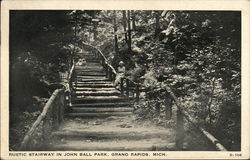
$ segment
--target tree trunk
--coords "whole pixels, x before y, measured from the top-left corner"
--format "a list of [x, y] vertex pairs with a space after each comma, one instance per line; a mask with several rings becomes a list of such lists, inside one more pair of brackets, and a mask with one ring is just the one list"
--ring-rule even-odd
[[172, 117], [172, 100], [169, 98], [169, 95], [167, 95], [168, 97], [166, 97], [165, 102], [165, 115], [167, 120], [170, 120]]
[[[98, 39], [97, 38], [97, 33], [98, 35], [97, 28], [97, 23], [99, 22], [93, 22], [94, 28], [94, 32], [93, 30], [94, 36], [94, 40]], [[92, 18], [95, 19], [96, 12], [94, 11]]]
[[114, 27], [114, 44], [115, 42], [114, 46], [116, 56], [118, 53], [118, 44], [117, 31], [116, 17], [116, 12], [114, 9], [113, 13], [114, 19], [113, 18], [114, 24], [113, 23]]
[[208, 103], [208, 109], [209, 123], [211, 126], [212, 122], [212, 115], [211, 108], [213, 100], [213, 97], [212, 97], [214, 93], [215, 85], [215, 78], [213, 78], [212, 81], [212, 85], [211, 96]]
[[131, 53], [131, 26], [130, 17], [131, 19], [130, 15], [130, 11], [128, 9], [127, 13], [127, 17], [128, 31], [128, 52]]
[[126, 10], [122, 11], [123, 17], [123, 24], [124, 32], [125, 42], [128, 43], [127, 32], [127, 24], [126, 11], [124, 11]]
[[160, 102], [156, 101], [155, 112], [156, 116], [160, 116]]
[[160, 13], [157, 11], [155, 11], [155, 37], [156, 35], [157, 37], [160, 32], [160, 25], [159, 20], [160, 22]]
[[72, 66], [74, 62], [73, 59], [75, 52], [76, 48], [75, 50], [77, 42], [77, 22], [78, 24], [77, 18], [77, 14], [75, 18], [74, 34], [74, 45], [72, 53], [70, 57], [70, 66]]
[[135, 17], [135, 11], [133, 10], [131, 11], [132, 21], [132, 30], [135, 31], [136, 31]]

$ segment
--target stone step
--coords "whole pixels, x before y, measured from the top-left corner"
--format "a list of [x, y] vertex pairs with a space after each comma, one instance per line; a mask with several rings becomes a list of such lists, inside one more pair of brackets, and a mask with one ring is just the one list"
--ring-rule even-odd
[[98, 59], [94, 57], [83, 57], [86, 61], [87, 62], [100, 62], [100, 59]]
[[97, 63], [86, 63], [85, 65], [79, 66], [75, 66], [75, 70], [85, 70], [86, 68], [86, 70], [90, 69], [94, 69], [98, 70], [99, 69], [103, 69], [103, 66], [101, 64]]
[[81, 55], [79, 54], [76, 56], [82, 59], [84, 58], [85, 60], [90, 59], [100, 60], [100, 58], [99, 58], [93, 54], [83, 54]]
[[52, 144], [52, 145], [49, 150], [62, 151], [172, 151], [176, 150], [175, 145], [175, 143], [170, 143], [166, 140], [164, 140], [160, 138], [153, 138], [155, 139], [137, 140], [123, 140], [115, 141], [117, 140], [111, 141], [101, 141], [81, 140], [83, 141], [75, 140], [64, 140], [61, 142], [56, 143]]
[[96, 113], [105, 112], [103, 113], [108, 112], [133, 112], [133, 108], [131, 107], [120, 107], [116, 106], [118, 107], [113, 108], [115, 107], [72, 107], [69, 109], [70, 113]]
[[86, 58], [84, 57], [88, 58], [92, 58], [99, 59], [94, 55], [96, 54], [85, 54], [81, 55], [82, 58]]
[[91, 69], [89, 68], [86, 68], [82, 69], [75, 69], [75, 73], [86, 72], [104, 72], [104, 69], [102, 68], [95, 68]]
[[75, 74], [77, 74], [77, 77], [82, 76], [104, 76], [102, 77], [106, 76], [106, 73], [102, 72], [80, 72]]
[[71, 117], [80, 117], [87, 118], [91, 117], [93, 118], [100, 117], [98, 118], [103, 117], [118, 116], [127, 116], [132, 114], [132, 112], [103, 112], [99, 113], [101, 112], [95, 113], [90, 112], [82, 113], [77, 113], [74, 112], [70, 113], [66, 113], [66, 116]]
[[77, 75], [76, 78], [79, 79], [86, 79], [86, 80], [91, 79], [102, 80], [107, 78], [104, 76], [86, 76], [88, 75], [83, 76]]
[[92, 69], [103, 69], [102, 65], [97, 63], [90, 64], [88, 63], [84, 66], [77, 66], [76, 65], [75, 70], [79, 70]]
[[80, 84], [78, 85], [84, 84], [93, 85], [97, 84], [97, 85], [102, 84], [106, 85], [104, 84], [113, 85], [113, 83], [109, 81], [96, 81], [92, 82], [90, 81], [86, 82], [85, 80], [85, 82], [79, 81], [75, 82], [73, 82], [73, 85], [77, 85]]
[[78, 56], [83, 58], [86, 57], [97, 57], [96, 54], [92, 53], [86, 53], [82, 54], [75, 54]]
[[75, 54], [80, 56], [83, 55], [81, 56], [86, 55], [93, 55], [95, 54], [88, 51], [84, 50], [84, 52], [79, 52]]
[[[112, 151], [116, 150], [125, 151], [149, 151], [164, 150], [166, 151], [171, 150], [175, 150], [174, 145], [175, 147], [175, 129], [171, 128], [167, 128], [153, 125], [153, 123], [149, 121], [137, 121], [135, 116], [129, 112], [102, 112], [97, 114], [93, 113], [71, 113], [66, 116], [63, 123], [59, 127], [57, 131], [52, 133], [52, 139], [49, 144], [48, 150], [54, 150], [61, 151], [65, 150], [70, 151], [95, 151], [99, 150], [106, 151]], [[93, 118], [89, 116], [99, 116]], [[130, 115], [123, 115], [127, 113]], [[116, 114], [121, 113], [123, 114]]]
[[96, 66], [98, 65], [93, 66], [89, 66], [87, 63], [87, 65], [78, 67], [78, 66], [75, 67], [75, 71], [97, 71], [105, 69], [100, 65]]
[[92, 71], [98, 70], [96, 71], [100, 70], [103, 70], [104, 72], [104, 68], [100, 65], [92, 65], [94, 66], [90, 65], [89, 65], [85, 66], [85, 67], [80, 69], [76, 69], [76, 71], [83, 70], [94, 70]]
[[94, 56], [95, 54], [87, 52], [84, 52], [80, 53], [76, 53], [77, 56], [83, 56], [90, 55]]
[[118, 107], [116, 106], [122, 107], [126, 107], [130, 105], [130, 103], [128, 102], [122, 102], [118, 103], [119, 102], [115, 103], [90, 103], [76, 104], [72, 104], [72, 107], [82, 107], [80, 108], [85, 107], [110, 107], [108, 108], [113, 107]]
[[87, 65], [90, 66], [103, 66], [98, 62], [87, 62]]
[[104, 74], [106, 73], [102, 70], [100, 70], [96, 71], [98, 70], [94, 71], [86, 70], [87, 71], [83, 70], [79, 71], [81, 70], [77, 71], [75, 71], [76, 75], [90, 74]]
[[164, 131], [157, 131], [157, 133], [150, 131], [143, 131], [140, 129], [128, 130], [124, 128], [124, 130], [118, 129], [120, 130], [113, 130], [107, 131], [99, 130], [95, 131], [83, 130], [82, 131], [76, 130], [62, 130], [56, 131], [52, 133], [52, 136], [57, 138], [59, 139], [76, 140], [78, 139], [81, 140], [95, 139], [98, 138], [98, 140], [108, 140], [112, 139], [127, 140], [138, 140], [156, 138], [166, 138], [170, 135]]
[[112, 84], [112, 82], [108, 81], [102, 81], [98, 80], [100, 81], [81, 81], [73, 82], [73, 84]]
[[92, 59], [86, 59], [87, 63], [100, 63], [100, 60]]
[[112, 87], [108, 88], [96, 88], [90, 87], [92, 88], [88, 87], [75, 87], [74, 89], [77, 91], [118, 91], [116, 89]]
[[80, 58], [85, 59], [86, 62], [91, 61], [95, 61], [93, 62], [98, 61], [99, 63], [100, 59], [96, 58], [93, 56], [83, 56]]
[[116, 96], [120, 95], [120, 92], [117, 90], [113, 91], [109, 91], [105, 90], [107, 91], [76, 91], [75, 93], [78, 97], [78, 95], [91, 96]]
[[95, 88], [111, 88], [112, 87], [113, 88], [114, 87], [113, 84], [78, 84], [74, 85], [76, 88], [80, 87]]
[[94, 55], [85, 55], [81, 57], [85, 59], [87, 60], [88, 59], [100, 60], [100, 58], [99, 58]]
[[86, 66], [79, 68], [75, 68], [75, 70], [103, 70], [104, 69], [102, 65], [100, 64], [87, 64]]
[[77, 82], [92, 82], [90, 83], [97, 82], [110, 82], [109, 79], [105, 78], [101, 79], [85, 79], [79, 78], [78, 77]]
[[86, 96], [82, 97], [78, 96], [80, 97], [77, 96], [76, 98], [73, 98], [72, 103], [76, 104], [77, 103], [109, 103], [122, 102], [127, 101], [127, 98], [123, 97], [115, 96]]

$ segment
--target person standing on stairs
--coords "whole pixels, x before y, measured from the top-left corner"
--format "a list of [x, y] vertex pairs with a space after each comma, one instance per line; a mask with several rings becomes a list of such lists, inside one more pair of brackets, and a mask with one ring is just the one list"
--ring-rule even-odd
[[82, 66], [82, 59], [79, 59], [77, 63], [75, 64], [78, 66]]
[[76, 64], [78, 66], [86, 66], [86, 62], [87, 63], [85, 58], [80, 58]]
[[116, 79], [114, 83], [114, 85], [118, 90], [119, 88], [119, 84], [121, 83], [121, 79], [124, 78], [126, 69], [125, 68], [124, 63], [125, 62], [121, 61], [120, 60], [117, 72]]

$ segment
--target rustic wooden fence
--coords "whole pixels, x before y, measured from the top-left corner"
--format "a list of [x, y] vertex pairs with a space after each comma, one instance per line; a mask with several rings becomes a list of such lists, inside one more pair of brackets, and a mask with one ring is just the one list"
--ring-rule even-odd
[[68, 106], [70, 106], [71, 105], [72, 97], [76, 96], [75, 95], [75, 87], [74, 89], [73, 84], [75, 80], [75, 63], [73, 63], [70, 70], [69, 75], [69, 92], [70, 92], [68, 96], [69, 96], [68, 99]]
[[227, 151], [227, 149], [220, 143], [218, 139], [215, 138], [212, 134], [207, 131], [202, 127], [198, 125], [198, 122], [195, 122], [188, 112], [185, 111], [184, 107], [175, 95], [170, 87], [165, 87], [165, 89], [169, 95], [168, 99], [170, 98], [174, 100], [175, 104], [177, 107], [177, 117], [176, 136], [176, 147], [181, 150], [183, 149], [183, 145], [185, 133], [184, 126], [184, 118], [192, 125], [199, 130], [202, 134], [204, 136], [215, 146], [216, 150], [221, 151]]
[[33, 124], [29, 131], [26, 134], [22, 142], [21, 143], [19, 150], [25, 151], [40, 150], [45, 150], [47, 144], [48, 146], [52, 130], [53, 131], [57, 129], [60, 124], [63, 120], [64, 119], [65, 99], [65, 94], [64, 89], [58, 89], [53, 92], [53, 93], [49, 99], [44, 107], [42, 112], [37, 119]]

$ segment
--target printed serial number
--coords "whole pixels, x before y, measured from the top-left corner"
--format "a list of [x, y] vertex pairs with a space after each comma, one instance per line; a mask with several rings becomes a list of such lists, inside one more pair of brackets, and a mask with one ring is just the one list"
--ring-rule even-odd
[[229, 153], [230, 157], [239, 157], [243, 155], [240, 153], [230, 153], [230, 155]]

